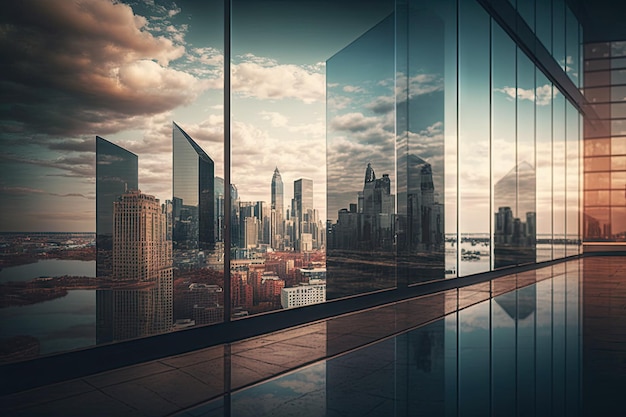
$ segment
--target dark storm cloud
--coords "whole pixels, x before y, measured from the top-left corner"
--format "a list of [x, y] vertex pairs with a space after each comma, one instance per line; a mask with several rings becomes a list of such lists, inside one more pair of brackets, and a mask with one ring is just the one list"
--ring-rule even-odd
[[64, 171], [64, 176], [83, 178], [88, 177], [93, 177], [95, 173], [95, 156], [92, 154], [81, 154], [70, 156], [64, 156], [51, 160], [45, 160], [18, 156], [10, 154], [4, 154], [0, 156], [2, 164], [10, 163], [27, 164], [49, 168], [55, 168]]
[[3, 75], [0, 84], [7, 105], [0, 108], [0, 118], [5, 132], [38, 132], [55, 136], [76, 136], [95, 133], [106, 134], [133, 127], [133, 118], [160, 113], [191, 102], [204, 87], [201, 81], [189, 74], [168, 67], [170, 61], [180, 58], [185, 52], [184, 46], [163, 36], [155, 37], [145, 29], [148, 23], [145, 18], [135, 15], [129, 6], [104, 0], [65, 1], [61, 0], [25, 0], [4, 4], [0, 27], [0, 55], [10, 59], [3, 59], [0, 68]]
[[94, 200], [96, 198], [93, 196], [89, 196], [79, 193], [73, 193], [63, 194], [47, 192], [47, 191], [39, 189], [24, 187], [10, 187], [0, 186], [0, 195], [34, 195], [32, 194], [41, 195], [41, 194], [64, 198], [71, 197], [75, 197], [82, 198], [90, 200]]

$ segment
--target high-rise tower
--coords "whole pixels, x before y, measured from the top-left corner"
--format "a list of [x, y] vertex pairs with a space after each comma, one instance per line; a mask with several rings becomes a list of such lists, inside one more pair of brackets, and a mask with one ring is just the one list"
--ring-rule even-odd
[[159, 200], [149, 195], [142, 194], [138, 191], [131, 191], [121, 195], [114, 204], [113, 219], [112, 280], [107, 288], [99, 288], [96, 293], [96, 343], [104, 343], [157, 334], [171, 330], [173, 313], [173, 287], [171, 242], [167, 238], [167, 223], [165, 206], [161, 207]]
[[276, 166], [271, 183], [271, 244], [274, 249], [279, 249], [282, 243], [284, 212], [284, 192], [282, 178], [278, 169]]
[[[183, 251], [188, 254], [196, 254], [200, 251], [213, 249], [216, 241], [215, 224], [215, 189], [214, 162], [190, 136], [175, 123], [173, 123], [173, 242], [175, 251], [179, 250], [179, 255]], [[198, 259], [180, 259], [175, 255], [177, 263], [184, 261], [188, 265], [195, 265]]]
[[138, 158], [135, 154], [96, 135], [96, 237], [97, 259], [96, 273], [98, 277], [111, 276], [112, 270], [113, 207], [116, 200], [123, 194], [129, 190], [138, 190]]

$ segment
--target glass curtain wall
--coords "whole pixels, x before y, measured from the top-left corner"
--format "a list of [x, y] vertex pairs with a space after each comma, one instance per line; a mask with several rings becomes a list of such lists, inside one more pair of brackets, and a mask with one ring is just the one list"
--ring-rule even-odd
[[[171, 250], [156, 257], [170, 263], [173, 273], [162, 286], [149, 285], [136, 277], [103, 283], [101, 297], [89, 292], [89, 307], [97, 310], [89, 326], [92, 341], [96, 325], [109, 332], [103, 343], [123, 339], [109, 336], [119, 321], [127, 329], [137, 324], [117, 311], [125, 309], [150, 321], [149, 306], [166, 304], [168, 323], [159, 329], [175, 330], [335, 299], [447, 278], [461, 277], [505, 267], [579, 254], [580, 114], [548, 76], [544, 75], [509, 35], [524, 26], [502, 28], [477, 0], [375, 0], [309, 1], [232, 0], [230, 52], [230, 138], [223, 138], [224, 1], [211, 1], [198, 8], [193, 2], [180, 1], [180, 11], [155, 8], [148, 2], [122, 9], [172, 26], [144, 25], [143, 30], [171, 34], [171, 55], [144, 57], [126, 70], [150, 67], [166, 75], [176, 104], [142, 122], [143, 134], [136, 125], [101, 139], [96, 161], [101, 172], [108, 162], [103, 143], [122, 143], [131, 156], [127, 183], [158, 200], [166, 230], [163, 239]], [[586, 63], [586, 95], [599, 118], [595, 125], [585, 125], [585, 209], [583, 231], [591, 240], [625, 240], [626, 121], [626, 54], [623, 42], [592, 46]], [[575, 85], [580, 84], [580, 27], [563, 0], [503, 3], [504, 7], [515, 9], [557, 62]], [[143, 262], [118, 251], [120, 261]], [[98, 206], [97, 220], [113, 211]], [[180, 93], [174, 79], [189, 87]], [[170, 97], [158, 97], [150, 102], [165, 103]], [[59, 344], [71, 349], [85, 346], [81, 344]], [[232, 155], [224, 156], [224, 139]], [[156, 333], [135, 331], [133, 337]], [[224, 318], [226, 304], [233, 315]], [[104, 260], [112, 264], [115, 253]]]
[[590, 104], [590, 117], [584, 121], [584, 192], [583, 235], [585, 242], [626, 242], [626, 184], [626, 130], [623, 125], [626, 118], [626, 86], [626, 42], [621, 42], [589, 44], [585, 46], [585, 94]]

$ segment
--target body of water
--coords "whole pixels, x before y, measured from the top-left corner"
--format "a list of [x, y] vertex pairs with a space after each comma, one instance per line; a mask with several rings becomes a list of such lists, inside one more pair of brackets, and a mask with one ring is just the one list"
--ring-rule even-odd
[[0, 272], [0, 282], [19, 281], [26, 281], [41, 277], [54, 277], [66, 275], [77, 276], [95, 277], [96, 261], [67, 260], [51, 259], [46, 259], [34, 263], [3, 268]]
[[7, 338], [18, 335], [28, 335], [36, 337], [40, 343], [40, 354], [46, 354], [95, 345], [96, 335], [96, 309], [95, 290], [72, 290], [64, 297], [36, 304], [24, 306], [15, 306], [0, 309], [0, 333], [2, 338]]

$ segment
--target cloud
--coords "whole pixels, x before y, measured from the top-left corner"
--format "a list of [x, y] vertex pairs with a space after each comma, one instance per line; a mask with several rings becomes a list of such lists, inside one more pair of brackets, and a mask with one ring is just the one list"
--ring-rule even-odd
[[325, 100], [325, 75], [320, 72], [318, 66], [302, 66], [291, 64], [280, 64], [270, 59], [247, 54], [243, 57], [244, 61], [232, 65], [232, 84], [234, 93], [244, 97], [252, 97], [262, 99], [296, 99], [308, 103]]
[[209, 84], [189, 73], [170, 68], [170, 62], [181, 58], [185, 53], [181, 31], [165, 32], [164, 36], [153, 36], [147, 29], [147, 19], [134, 14], [129, 6], [104, 0], [85, 0], [80, 2], [41, 0], [26, 0], [8, 4], [3, 12], [4, 22], [0, 30], [0, 53], [12, 59], [2, 64], [3, 79], [0, 83], [6, 95], [6, 103], [12, 103], [0, 112], [0, 120], [10, 122], [13, 132], [37, 132], [57, 136], [73, 136], [92, 133], [105, 134], [136, 126], [137, 118], [166, 111], [192, 102]]
[[496, 91], [506, 94], [509, 98], [515, 99], [516, 97], [521, 100], [536, 101], [536, 105], [547, 105], [551, 103], [553, 91], [554, 91], [555, 96], [559, 93], [557, 89], [553, 89], [549, 83], [545, 85], [536, 87], [536, 89], [529, 89], [510, 87], [497, 88]]
[[38, 189], [26, 187], [14, 187], [0, 186], [0, 194], [9, 195], [22, 195], [43, 194], [51, 196], [66, 198], [69, 197], [75, 197], [82, 198], [90, 200], [94, 200], [96, 198], [93, 196], [87, 196], [83, 194], [79, 193], [71, 193], [65, 194], [53, 193]]
[[260, 114], [263, 120], [268, 120], [273, 127], [286, 127], [288, 123], [288, 119], [283, 114], [276, 112], [261, 111]]
[[64, 171], [64, 176], [83, 178], [88, 177], [94, 177], [95, 173], [95, 154], [85, 153], [83, 154], [74, 154], [59, 157], [53, 160], [45, 160], [18, 156], [11, 154], [6, 154], [0, 155], [0, 161], [28, 164], [42, 167], [53, 168]]

